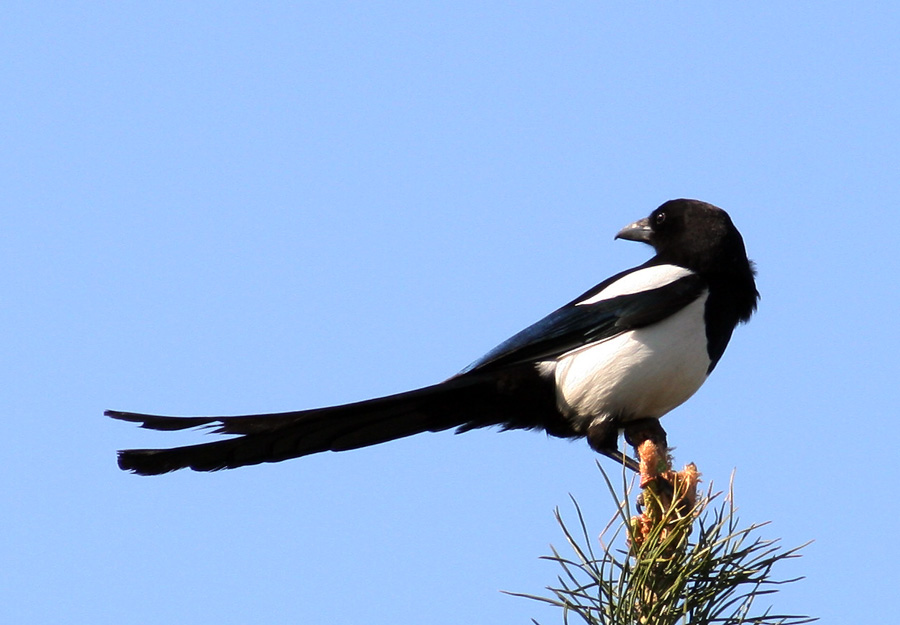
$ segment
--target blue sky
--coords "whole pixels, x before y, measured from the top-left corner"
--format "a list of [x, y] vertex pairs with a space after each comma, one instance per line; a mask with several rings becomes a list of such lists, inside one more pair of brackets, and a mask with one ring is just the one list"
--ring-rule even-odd
[[498, 591], [539, 592], [558, 572], [537, 558], [563, 542], [551, 513], [575, 495], [599, 533], [613, 509], [587, 445], [521, 432], [423, 435], [373, 448], [227, 472], [140, 478], [117, 471], [114, 450], [199, 441], [201, 433], [151, 433], [102, 417], [104, 408], [175, 414], [235, 414], [317, 407], [401, 391], [445, 379], [509, 336], [612, 273], [647, 259], [645, 247], [612, 239], [616, 231], [672, 197], [698, 197], [729, 210], [759, 268], [760, 313], [737, 333], [714, 375], [693, 399], [664, 419], [678, 462], [696, 461], [706, 480], [725, 487], [733, 470], [744, 522], [773, 521], [762, 533], [789, 546], [816, 541], [781, 573], [808, 577], [776, 597], [778, 611], [817, 614], [829, 622], [879, 622], [896, 588], [895, 492], [891, 469], [897, 458], [897, 234], [900, 8], [894, 3], [460, 3], [22, 3], [5, 7], [0, 25], [0, 179], [4, 210], [0, 236], [2, 473], [0, 602], [11, 623], [145, 623], [495, 623], [560, 622], [553, 610]]

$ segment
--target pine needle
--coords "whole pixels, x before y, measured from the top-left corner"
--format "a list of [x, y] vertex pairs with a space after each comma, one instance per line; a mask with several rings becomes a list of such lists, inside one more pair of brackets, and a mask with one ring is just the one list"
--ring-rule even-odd
[[628, 506], [628, 497], [618, 495], [609, 476], [600, 468], [616, 506], [616, 514], [595, 542], [578, 502], [572, 497], [577, 522], [567, 525], [558, 509], [554, 512], [564, 535], [569, 554], [565, 555], [551, 546], [552, 555], [543, 557], [561, 567], [555, 584], [547, 586], [548, 596], [511, 593], [560, 608], [563, 624], [584, 623], [588, 625], [743, 625], [800, 625], [818, 620], [810, 617], [773, 613], [771, 606], [761, 610], [754, 607], [760, 597], [771, 598], [780, 586], [803, 578], [778, 579], [773, 570], [779, 563], [797, 557], [803, 546], [785, 550], [777, 540], [762, 539], [759, 531], [767, 522], [741, 527], [734, 503], [732, 483], [726, 498], [708, 491], [687, 510], [678, 504], [684, 493], [679, 493], [677, 485], [667, 508], [660, 508], [652, 489], [644, 488], [644, 519], [655, 506], [659, 517], [639, 532]]

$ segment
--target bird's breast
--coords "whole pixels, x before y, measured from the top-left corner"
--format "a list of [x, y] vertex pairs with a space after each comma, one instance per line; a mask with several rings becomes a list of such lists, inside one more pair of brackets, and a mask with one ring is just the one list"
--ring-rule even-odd
[[[660, 322], [582, 347], [563, 356], [552, 367], [556, 382], [557, 399], [560, 410], [572, 420], [577, 430], [586, 429], [592, 421], [609, 419], [626, 420], [649, 417], [658, 418], [685, 401], [696, 392], [706, 379], [710, 362], [707, 349], [704, 315], [707, 292], [675, 314]], [[552, 364], [546, 363], [545, 371], [549, 373]]]

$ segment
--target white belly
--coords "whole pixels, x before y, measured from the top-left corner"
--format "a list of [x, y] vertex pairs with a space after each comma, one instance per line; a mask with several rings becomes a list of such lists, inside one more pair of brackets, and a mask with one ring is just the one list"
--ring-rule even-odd
[[625, 420], [650, 417], [658, 418], [687, 400], [705, 382], [710, 361], [707, 351], [703, 314], [707, 295], [703, 294], [694, 302], [662, 322], [583, 347], [560, 358], [555, 365], [557, 399], [561, 411], [572, 418], [579, 428], [585, 428], [596, 420], [618, 419]]

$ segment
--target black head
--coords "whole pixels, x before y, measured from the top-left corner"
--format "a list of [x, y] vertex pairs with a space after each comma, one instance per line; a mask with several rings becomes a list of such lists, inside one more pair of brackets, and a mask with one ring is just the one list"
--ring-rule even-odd
[[657, 254], [658, 262], [672, 263], [703, 273], [714, 273], [750, 270], [742, 237], [725, 211], [713, 205], [696, 200], [678, 199], [666, 202], [645, 218], [631, 224], [619, 232], [615, 238], [644, 242], [653, 246]]
[[673, 264], [687, 268], [703, 276], [716, 287], [717, 297], [723, 296], [729, 302], [735, 322], [748, 320], [755, 309], [759, 296], [755, 283], [755, 269], [747, 257], [742, 237], [725, 211], [713, 205], [696, 200], [679, 199], [666, 202], [645, 218], [631, 224], [619, 232], [616, 237], [651, 244], [657, 253], [647, 265]]

